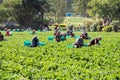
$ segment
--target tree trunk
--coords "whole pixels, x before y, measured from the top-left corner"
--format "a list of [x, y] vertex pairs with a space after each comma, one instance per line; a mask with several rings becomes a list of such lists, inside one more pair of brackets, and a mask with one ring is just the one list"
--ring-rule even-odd
[[82, 3], [82, 12], [81, 13], [82, 17], [86, 18], [84, 17], [88, 16], [86, 14], [87, 5], [88, 1], [87, 0], [83, 0]]
[[41, 12], [41, 21], [45, 20], [44, 19], [44, 12]]

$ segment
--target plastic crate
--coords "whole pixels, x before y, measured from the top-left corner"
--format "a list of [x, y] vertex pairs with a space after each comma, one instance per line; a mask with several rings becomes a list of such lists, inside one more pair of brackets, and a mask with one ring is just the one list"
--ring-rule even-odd
[[61, 41], [64, 41], [65, 39], [65, 37], [63, 35], [61, 38]]
[[39, 46], [45, 46], [45, 43], [43, 42], [38, 43], [41, 45]]
[[48, 36], [48, 40], [53, 40], [54, 38], [54, 36]]
[[83, 44], [83, 46], [88, 46], [88, 44]]
[[25, 42], [24, 40], [24, 46], [30, 46], [31, 45], [31, 41], [26, 40]]

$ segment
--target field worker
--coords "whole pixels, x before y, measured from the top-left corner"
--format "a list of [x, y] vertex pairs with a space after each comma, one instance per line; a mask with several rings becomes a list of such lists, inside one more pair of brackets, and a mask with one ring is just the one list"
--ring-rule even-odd
[[12, 32], [10, 32], [10, 36], [12, 36]]
[[0, 31], [0, 41], [6, 40], [4, 38], [4, 37]]
[[67, 35], [71, 35], [72, 31], [73, 30], [68, 29], [67, 31]]
[[40, 31], [43, 31], [43, 27], [44, 26], [40, 25]]
[[79, 39], [78, 37], [73, 45], [74, 48], [80, 48], [84, 45], [84, 41], [83, 37], [80, 37]]
[[91, 41], [89, 41], [91, 42], [87, 45], [90, 46], [97, 44], [100, 45], [99, 41], [103, 39], [101, 37], [97, 37], [99, 38], [96, 38]]
[[5, 34], [6, 36], [10, 36], [10, 29], [8, 29]]
[[32, 38], [32, 42], [30, 47], [35, 47], [39, 46], [39, 40], [37, 36], [36, 35]]
[[33, 34], [35, 34], [35, 30], [33, 28], [32, 33]]
[[67, 32], [68, 37], [70, 35], [72, 37], [74, 37], [75, 36], [73, 32], [73, 30], [68, 29]]
[[9, 28], [5, 28], [4, 31], [6, 32], [8, 29]]
[[84, 38], [85, 39], [89, 39], [88, 33], [87, 32], [84, 26], [81, 30], [82, 34], [80, 36]]
[[71, 37], [75, 37], [75, 35], [72, 31], [71, 36]]
[[66, 39], [66, 33], [62, 33], [62, 35], [64, 38], [65, 41]]
[[55, 28], [55, 32], [59, 31], [59, 27], [58, 24], [56, 24], [54, 30]]
[[54, 37], [57, 33], [57, 32], [61, 32], [58, 30], [57, 29], [54, 33]]
[[56, 22], [55, 26], [54, 31], [55, 29], [54, 36], [56, 35], [59, 30], [60, 32], [58, 24]]
[[61, 40], [61, 35], [60, 31], [58, 31], [55, 36], [55, 40], [58, 42], [62, 41]]

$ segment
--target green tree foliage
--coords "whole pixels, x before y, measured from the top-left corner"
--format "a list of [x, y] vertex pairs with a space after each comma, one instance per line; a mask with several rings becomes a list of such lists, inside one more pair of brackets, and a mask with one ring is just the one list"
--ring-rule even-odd
[[23, 5], [34, 8], [39, 12], [41, 13], [41, 17], [43, 21], [44, 14], [46, 10], [47, 11], [48, 10], [50, 6], [46, 0], [23, 0]]
[[33, 8], [29, 6], [25, 5], [22, 4], [22, 1], [21, 1], [12, 8], [14, 8], [14, 12], [15, 16], [14, 16], [17, 22], [21, 25], [26, 27], [30, 27], [31, 25], [31, 27], [35, 26], [35, 24], [34, 26], [35, 22], [37, 22], [38, 18], [37, 14], [38, 15], [37, 11]]
[[88, 5], [89, 7], [89, 14], [93, 16], [96, 16], [94, 15], [99, 14], [101, 18], [102, 17], [110, 17], [116, 20], [116, 19], [120, 19], [120, 13], [119, 15], [120, 11], [120, 7], [119, 3], [120, 5], [120, 0], [102, 0], [104, 1], [98, 0], [91, 0]]
[[72, 5], [73, 9], [73, 11], [77, 14], [79, 14], [81, 10], [80, 5], [81, 4], [78, 0], [74, 0]]
[[[34, 27], [32, 26], [36, 26], [40, 25], [37, 23], [42, 23], [42, 22], [46, 15], [51, 16], [56, 22], [60, 23], [65, 20], [63, 20], [65, 16], [65, 13], [69, 11], [74, 13], [81, 14], [81, 16], [86, 17], [88, 12], [90, 14], [88, 15], [95, 16], [97, 14], [101, 17], [109, 17], [115, 20], [120, 20], [120, 5], [120, 0], [103, 0], [105, 1], [97, 0], [3, 0], [3, 1], [0, 5], [0, 22], [9, 21], [16, 21], [20, 24], [24, 26], [29, 26]], [[73, 11], [72, 9], [73, 7]]]
[[81, 14], [81, 16], [86, 17], [87, 15], [87, 5], [89, 1], [90, 0], [74, 0], [73, 8], [76, 10], [73, 10], [77, 13]]
[[[27, 20], [31, 20], [32, 22], [35, 22], [33, 26], [37, 25], [37, 26], [40, 25], [38, 23], [42, 23], [43, 24], [44, 21], [44, 13], [48, 11], [50, 6], [46, 0], [22, 0], [22, 5], [24, 7], [25, 10], [29, 11], [25, 15], [27, 15], [27, 14], [30, 15], [30, 16], [27, 16], [28, 18]], [[39, 21], [36, 21], [36, 20], [39, 20]], [[32, 16], [32, 18], [30, 16]], [[31, 19], [29, 19], [30, 17]], [[32, 21], [33, 19], [34, 21]], [[37, 22], [37, 23], [36, 23]]]
[[52, 7], [51, 6], [51, 10], [53, 14], [54, 17], [55, 15], [55, 22], [60, 23], [63, 21], [65, 20], [63, 20], [67, 9], [66, 10], [67, 5], [66, 7], [66, 1], [64, 0], [51, 0], [49, 1]]
[[67, 4], [67, 10], [65, 11], [69, 12], [73, 12], [72, 4], [73, 0], [66, 0]]
[[[31, 27], [35, 26], [35, 27], [39, 25], [38, 23], [42, 23], [42, 22], [44, 18], [44, 13], [48, 11], [49, 7], [49, 5], [47, 1], [45, 0], [33, 0], [35, 1], [31, 0], [4, 0], [2, 4], [0, 6], [0, 18], [1, 18], [0, 22], [11, 20], [9, 21], [13, 20], [11, 21], [17, 21], [20, 25], [29, 27], [30, 25]], [[41, 14], [38, 14], [39, 13]]]
[[14, 20], [13, 7], [16, 3], [16, 1], [14, 0], [4, 0], [2, 4], [0, 6], [0, 22], [11, 20]]

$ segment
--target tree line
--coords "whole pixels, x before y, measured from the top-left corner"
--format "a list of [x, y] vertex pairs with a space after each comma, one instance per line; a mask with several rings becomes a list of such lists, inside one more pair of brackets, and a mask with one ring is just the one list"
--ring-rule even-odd
[[41, 24], [48, 24], [49, 20], [52, 19], [56, 22], [60, 23], [64, 19], [66, 11], [67, 12], [69, 12], [78, 14], [82, 16], [82, 17], [86, 17], [89, 16], [93, 17], [97, 14], [101, 18], [105, 17], [109, 17], [113, 19], [114, 20], [120, 20], [120, 0], [87, 0], [1, 0], [0, 3], [0, 23], [6, 21], [15, 21], [20, 24], [20, 26], [30, 27], [28, 26], [34, 27], [32, 26], [36, 27], [40, 25]]

